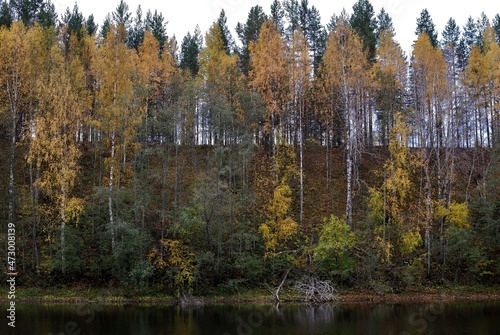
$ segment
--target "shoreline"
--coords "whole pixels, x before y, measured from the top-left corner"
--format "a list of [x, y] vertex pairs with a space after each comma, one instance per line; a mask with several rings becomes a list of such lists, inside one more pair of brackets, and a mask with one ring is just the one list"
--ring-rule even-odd
[[[56, 303], [63, 304], [67, 303], [90, 304], [157, 304], [194, 306], [199, 305], [222, 304], [242, 304], [273, 303], [272, 295], [261, 292], [249, 291], [239, 294], [212, 296], [194, 296], [181, 299], [172, 296], [157, 294], [150, 294], [130, 296], [102, 289], [92, 292], [70, 288], [60, 292], [56, 292], [45, 289], [38, 294], [30, 295], [26, 290], [21, 289], [15, 299], [16, 303]], [[425, 303], [439, 301], [449, 302], [458, 301], [491, 301], [500, 300], [500, 288], [496, 287], [464, 288], [426, 289], [396, 293], [378, 294], [371, 291], [346, 291], [339, 294], [336, 300], [326, 303], [351, 304], [364, 304]], [[282, 295], [281, 303], [294, 303], [305, 304], [310, 303], [298, 297], [286, 293]], [[8, 303], [7, 297], [0, 297], [0, 303]]]

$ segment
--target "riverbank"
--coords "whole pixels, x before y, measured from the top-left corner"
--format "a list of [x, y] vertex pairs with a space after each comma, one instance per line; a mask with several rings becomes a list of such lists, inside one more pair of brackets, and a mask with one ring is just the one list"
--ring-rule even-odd
[[[91, 303], [114, 304], [173, 304], [196, 305], [224, 303], [273, 303], [272, 295], [267, 290], [251, 290], [230, 294], [216, 294], [208, 296], [199, 296], [179, 298], [159, 292], [135, 293], [119, 289], [62, 287], [53, 289], [42, 288], [20, 288], [17, 293], [16, 302], [35, 303]], [[463, 300], [476, 301], [500, 300], [500, 287], [472, 286], [458, 286], [456, 287], [434, 287], [396, 293], [377, 294], [369, 290], [346, 290], [338, 294], [336, 302], [343, 303], [413, 303], [439, 301], [459, 301]], [[285, 290], [281, 295], [282, 302], [303, 302], [303, 299], [292, 292]], [[6, 302], [8, 297], [0, 297], [0, 302]]]

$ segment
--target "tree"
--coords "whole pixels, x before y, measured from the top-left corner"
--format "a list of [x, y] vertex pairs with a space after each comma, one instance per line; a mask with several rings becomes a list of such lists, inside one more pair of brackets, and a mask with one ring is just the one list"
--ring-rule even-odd
[[11, 25], [13, 21], [13, 15], [11, 9], [11, 8], [8, 3], [7, 0], [5, 0], [1, 2], [0, 7], [0, 27], [5, 27], [10, 28]]
[[500, 14], [496, 14], [492, 22], [492, 27], [494, 28], [496, 36], [497, 42], [499, 45], [500, 43]]
[[163, 51], [168, 38], [166, 31], [166, 24], [165, 20], [161, 12], [159, 14], [156, 9], [153, 15], [149, 9], [146, 16], [145, 26], [146, 30], [150, 30], [159, 43], [161, 53]]
[[393, 36], [395, 35], [395, 31], [393, 25], [392, 19], [389, 15], [385, 10], [386, 9], [382, 8], [376, 18], [377, 26], [376, 32], [377, 40], [377, 42], [380, 37], [380, 34], [385, 30], [389, 30]]
[[95, 22], [93, 14], [91, 14], [87, 19], [85, 22], [85, 27], [87, 31], [88, 34], [91, 35], [91, 36], [96, 34], [98, 27], [98, 26]]
[[362, 41], [355, 31], [341, 18], [337, 23], [336, 29], [330, 35], [324, 57], [323, 78], [328, 95], [335, 94], [338, 98], [328, 99], [337, 103], [330, 107], [336, 109], [342, 114], [341, 119], [343, 123], [343, 137], [345, 141], [346, 169], [346, 210], [345, 219], [348, 225], [352, 227], [354, 183], [358, 182], [357, 170], [359, 166], [360, 156], [362, 148], [363, 131], [362, 114], [363, 98], [365, 90], [370, 84], [370, 78], [367, 70], [369, 66], [366, 55], [363, 51]]
[[222, 9], [218, 19], [217, 18], [217, 23], [221, 32], [223, 43], [223, 44], [226, 49], [227, 54], [231, 54], [235, 48], [234, 41], [232, 37], [231, 33], [227, 25], [227, 18], [224, 9]]
[[305, 37], [301, 31], [297, 31], [294, 35], [290, 57], [288, 63], [290, 67], [289, 71], [290, 75], [290, 90], [291, 94], [293, 119], [292, 124], [298, 125], [295, 130], [297, 140], [299, 145], [300, 161], [300, 211], [299, 222], [303, 223], [304, 183], [304, 163], [303, 156], [305, 137], [304, 124], [307, 102], [307, 95], [310, 89], [310, 84], [311, 62], [309, 58]]
[[321, 24], [321, 17], [316, 7], [312, 6], [307, 15], [307, 29], [305, 30], [305, 34], [307, 39], [311, 55], [312, 61], [312, 65], [315, 73], [317, 73], [322, 60], [323, 55], [325, 51], [325, 47], [327, 38], [327, 34], [324, 28]]
[[471, 16], [469, 16], [465, 25], [463, 29], [462, 37], [460, 41], [458, 49], [459, 63], [460, 69], [463, 70], [466, 68], [469, 57], [469, 55], [476, 40], [477, 29], [476, 24]]
[[490, 22], [488, 18], [484, 12], [482, 12], [480, 17], [477, 19], [476, 24], [477, 32], [476, 30], [476, 35], [475, 44], [477, 45], [483, 50], [484, 45], [483, 44], [483, 38], [485, 31], [488, 26], [490, 26]]
[[297, 173], [296, 169], [295, 154], [291, 145], [278, 143], [277, 148], [277, 154], [273, 158], [273, 164], [272, 168], [277, 178], [273, 184], [273, 188], [272, 197], [269, 202], [266, 211], [267, 221], [259, 226], [259, 230], [265, 242], [266, 258], [275, 259], [281, 259], [286, 264], [287, 268], [279, 285], [274, 294], [275, 299], [279, 302], [279, 293], [290, 271], [293, 258], [292, 252], [295, 248], [292, 237], [297, 233], [298, 224], [291, 216], [292, 192], [289, 183], [291, 179]]
[[43, 3], [43, 4], [37, 16], [37, 21], [42, 27], [46, 28], [53, 27], [53, 28], [57, 26], [58, 20], [58, 16], [55, 10], [55, 7], [53, 3], [49, 0], [49, 1]]
[[201, 83], [204, 94], [204, 110], [206, 113], [201, 121], [206, 127], [208, 134], [208, 143], [218, 146], [229, 145], [237, 143], [237, 115], [241, 113], [238, 98], [238, 93], [242, 86], [241, 76], [238, 66], [238, 59], [236, 55], [234, 56], [227, 54], [227, 47], [225, 44], [222, 32], [218, 24], [214, 24], [206, 35], [205, 38], [207, 46], [200, 52], [200, 64], [199, 79]]
[[249, 74], [250, 80], [250, 84], [261, 96], [266, 105], [266, 113], [264, 117], [265, 122], [261, 130], [262, 142], [272, 148], [274, 153], [274, 146], [276, 139], [283, 130], [283, 114], [285, 110], [285, 104], [288, 98], [288, 81], [286, 53], [286, 45], [275, 24], [270, 21], [266, 21], [262, 27], [257, 42], [250, 45], [251, 66], [251, 70]]
[[350, 18], [349, 22], [351, 26], [363, 40], [363, 46], [367, 53], [368, 61], [373, 62], [374, 61], [376, 46], [376, 34], [377, 24], [373, 7], [369, 1], [370, 0], [358, 0], [353, 6], [353, 13]]
[[249, 71], [250, 61], [250, 54], [249, 47], [252, 42], [256, 42], [259, 36], [260, 30], [262, 26], [266, 20], [266, 16], [261, 6], [258, 5], [251, 8], [246, 22], [245, 24], [238, 23], [236, 27], [236, 32], [242, 44], [242, 49], [240, 53], [240, 57], [241, 67], [244, 74], [248, 75]]
[[423, 148], [421, 158], [422, 167], [425, 178], [424, 195], [421, 196], [425, 199], [425, 238], [427, 273], [430, 274], [431, 246], [431, 237], [433, 210], [432, 206], [433, 190], [431, 183], [431, 157], [435, 155], [437, 170], [437, 196], [440, 202], [447, 198], [451, 177], [450, 170], [453, 165], [452, 160], [445, 159], [444, 165], [441, 161], [441, 147], [447, 147], [451, 134], [445, 126], [445, 120], [449, 119], [449, 111], [446, 107], [449, 97], [446, 75], [446, 65], [441, 50], [433, 47], [427, 34], [422, 33], [419, 37], [414, 47], [413, 54], [413, 89], [415, 108], [415, 116], [416, 144]]
[[379, 40], [374, 67], [377, 103], [379, 112], [378, 119], [381, 131], [379, 141], [383, 145], [388, 145], [389, 135], [394, 124], [395, 120], [395, 115], [403, 110], [404, 100], [404, 93], [407, 82], [406, 78], [407, 66], [400, 45], [395, 42], [391, 30], [385, 30], [379, 33]]
[[195, 30], [193, 36], [189, 33], [184, 37], [181, 45], [180, 68], [184, 70], [189, 70], [191, 74], [194, 78], [198, 73], [199, 69], [199, 65], [198, 56], [202, 47], [203, 40], [198, 25]]
[[14, 16], [15, 20], [22, 21], [25, 26], [31, 26], [37, 21], [37, 17], [44, 5], [44, 0], [12, 0], [10, 3]]
[[76, 55], [76, 50], [72, 50], [72, 54], [65, 63], [63, 55], [54, 44], [51, 51], [51, 64], [47, 77], [43, 76], [38, 84], [39, 112], [35, 121], [35, 132], [31, 144], [29, 159], [38, 162], [43, 168], [38, 182], [40, 189], [46, 193], [53, 201], [58, 211], [60, 221], [61, 261], [61, 270], [64, 275], [68, 266], [66, 259], [67, 255], [66, 236], [66, 226], [70, 221], [77, 222], [83, 210], [83, 200], [71, 194], [80, 170], [78, 161], [81, 155], [78, 144], [78, 140], [75, 136], [79, 129], [79, 123], [83, 117], [83, 113], [90, 108], [90, 100], [86, 90], [82, 63]]
[[136, 12], [136, 15], [131, 26], [130, 30], [128, 31], [128, 35], [127, 46], [136, 50], [137, 52], [144, 39], [144, 35], [146, 30], [146, 24], [143, 19], [142, 9], [140, 5], [139, 5]]
[[285, 16], [284, 16], [288, 24], [285, 28], [284, 35], [288, 41], [292, 41], [294, 32], [300, 27], [300, 19], [299, 12], [300, 6], [298, 0], [283, 0], [283, 7]]
[[133, 104], [133, 85], [132, 81], [133, 67], [133, 56], [125, 44], [123, 36], [123, 25], [116, 27], [111, 25], [104, 44], [100, 49], [99, 58], [96, 65], [98, 90], [97, 95], [97, 117], [96, 124], [105, 140], [107, 154], [106, 163], [109, 172], [108, 185], [108, 197], [109, 229], [112, 249], [116, 249], [117, 229], [115, 219], [115, 188], [120, 176], [120, 168], [127, 163], [127, 150], [134, 140], [136, 126], [140, 123], [143, 113], [143, 108], [136, 108]]
[[285, 11], [283, 7], [283, 6], [279, 0], [274, 0], [272, 4], [271, 5], [270, 12], [271, 14], [269, 19], [275, 24], [279, 32], [283, 35], [285, 31], [284, 23]]
[[[398, 250], [403, 255], [412, 253], [419, 245], [421, 241], [420, 230], [418, 219], [419, 214], [418, 202], [411, 198], [414, 187], [411, 176], [417, 165], [408, 148], [410, 129], [402, 119], [401, 113], [397, 112], [395, 116], [395, 124], [390, 133], [389, 145], [390, 157], [384, 165], [384, 181], [380, 188], [371, 188], [369, 204], [372, 220], [379, 224], [376, 228], [376, 243], [378, 243], [379, 255], [383, 262], [390, 264], [394, 251]], [[393, 249], [398, 246], [398, 249]]]
[[459, 146], [461, 136], [465, 131], [465, 129], [461, 129], [463, 124], [464, 113], [461, 109], [462, 105], [460, 101], [462, 94], [458, 91], [462, 88], [458, 85], [460, 72], [459, 65], [459, 54], [458, 50], [460, 41], [460, 29], [453, 18], [450, 18], [447, 23], [443, 32], [443, 40], [442, 42], [443, 56], [447, 65], [447, 74], [448, 84], [451, 90], [450, 103], [451, 111], [449, 123], [451, 123], [451, 127], [456, 130], [453, 135], [454, 142], [451, 146]]
[[430, 42], [433, 47], [438, 47], [438, 35], [431, 17], [427, 9], [425, 9], [421, 12], [420, 16], [417, 20], [417, 26], [415, 32], [416, 35], [419, 36], [423, 33], [427, 34]]
[[22, 123], [20, 122], [25, 114], [29, 112], [29, 101], [34, 81], [29, 79], [34, 76], [30, 71], [33, 69], [29, 59], [30, 49], [30, 42], [29, 35], [24, 25], [20, 20], [13, 23], [10, 29], [0, 28], [0, 83], [1, 87], [0, 92], [0, 101], [8, 116], [9, 123], [6, 129], [8, 133], [9, 143], [9, 154], [8, 159], [9, 163], [8, 180], [8, 213], [7, 218], [9, 223], [16, 223], [15, 212], [15, 199], [16, 195], [15, 188], [15, 163], [17, 155], [17, 144], [22, 133]]

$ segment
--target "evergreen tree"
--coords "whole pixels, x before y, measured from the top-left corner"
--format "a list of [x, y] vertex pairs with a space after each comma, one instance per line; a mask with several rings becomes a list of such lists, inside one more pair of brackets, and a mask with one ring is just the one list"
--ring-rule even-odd
[[309, 10], [310, 12], [308, 0], [301, 0], [298, 11], [299, 21], [299, 26], [302, 30], [304, 34], [308, 29], [309, 23]]
[[84, 19], [83, 15], [79, 10], [78, 6], [75, 2], [72, 12], [68, 7], [65, 13], [62, 18], [62, 23], [67, 26], [67, 37], [68, 41], [71, 34], [75, 34], [80, 40], [82, 36], [82, 27], [84, 23]]
[[238, 23], [236, 27], [236, 32], [242, 44], [242, 49], [240, 52], [240, 61], [242, 70], [245, 75], [248, 75], [250, 59], [249, 48], [250, 43], [257, 41], [261, 28], [266, 19], [266, 16], [261, 6], [258, 5], [251, 8], [246, 22], [245, 24]]
[[487, 27], [490, 26], [490, 22], [488, 18], [484, 12], [482, 12], [480, 17], [477, 19], [476, 24], [477, 31], [476, 32], [476, 37], [475, 44], [478, 45], [483, 51], [483, 39], [484, 33]]
[[470, 53], [474, 44], [476, 43], [477, 29], [476, 24], [471, 16], [469, 16], [467, 21], [463, 29], [462, 36], [459, 43], [457, 53], [458, 51], [458, 64], [461, 69], [465, 69], [467, 65]]
[[87, 19], [85, 22], [85, 26], [88, 34], [92, 36], [93, 35], [97, 32], [98, 26], [95, 22], [95, 20], [93, 14], [91, 14]]
[[40, 9], [39, 13], [37, 15], [37, 21], [41, 26], [46, 28], [51, 27], [56, 27], [58, 22], [58, 16], [56, 12], [54, 4], [50, 1], [46, 1], [48, 2], [43, 2], [43, 4]]
[[363, 48], [367, 51], [368, 55], [368, 59], [372, 62], [374, 61], [376, 45], [376, 32], [377, 26], [374, 12], [373, 7], [369, 1], [370, 0], [358, 0], [358, 2], [353, 5], [353, 13], [349, 21], [351, 26], [363, 40]]
[[217, 23], [220, 29], [224, 46], [228, 55], [235, 49], [234, 41], [230, 31], [227, 25], [227, 17], [226, 17], [224, 9], [222, 9], [218, 19], [217, 18]]
[[500, 44], [500, 15], [498, 14], [497, 13], [493, 20], [492, 25], [493, 29], [494, 28], [496, 36], [497, 44]]
[[437, 48], [438, 44], [438, 35], [431, 17], [427, 9], [424, 9], [421, 13], [419, 18], [417, 20], [417, 27], [415, 31], [417, 38], [420, 34], [425, 32], [428, 36], [432, 46]]
[[395, 31], [393, 25], [392, 19], [389, 15], [385, 10], [386, 9], [382, 8], [376, 19], [377, 25], [376, 33], [377, 39], [378, 40], [382, 31], [387, 30], [391, 31], [390, 32], [393, 36], [395, 35]]
[[5, 27], [10, 28], [11, 25], [13, 21], [13, 16], [11, 10], [11, 8], [7, 2], [7, 0], [5, 0], [1, 2], [0, 7], [0, 28]]
[[443, 36], [443, 40], [442, 42], [443, 46], [450, 45], [455, 48], [458, 46], [460, 38], [460, 29], [456, 22], [453, 18], [450, 18], [447, 23], [444, 29], [442, 34]]
[[133, 19], [133, 23], [128, 33], [127, 46], [136, 50], [137, 51], [142, 44], [144, 39], [144, 35], [146, 30], [145, 23], [142, 17], [143, 15], [141, 5], [138, 5], [135, 18]]
[[181, 69], [186, 70], [190, 70], [191, 74], [193, 77], [197, 76], [199, 69], [199, 62], [198, 57], [202, 47], [202, 39], [200, 31], [198, 25], [195, 30], [193, 36], [189, 33], [184, 37], [181, 46], [181, 56], [180, 65]]
[[43, 7], [45, 1], [41, 0], [11, 0], [10, 4], [13, 14], [14, 19], [22, 21], [25, 26], [29, 26], [35, 23], [38, 15]]
[[271, 5], [271, 14], [270, 18], [272, 22], [274, 22], [278, 30], [281, 34], [284, 34], [284, 22], [285, 12], [283, 7], [279, 0], [274, 0], [272, 4]]
[[322, 59], [325, 49], [327, 37], [327, 32], [321, 24], [321, 17], [319, 12], [316, 7], [312, 6], [308, 13], [308, 24], [306, 32], [306, 36], [307, 40], [310, 50], [312, 58], [313, 64], [313, 68], [316, 74]]
[[159, 13], [156, 9], [153, 15], [149, 9], [146, 16], [145, 26], [146, 24], [146, 30], [150, 30], [159, 43], [160, 49], [160, 53], [162, 52], [165, 46], [166, 42], [168, 38], [166, 31], [166, 23], [164, 18], [161, 12]]
[[105, 18], [102, 25], [101, 29], [100, 34], [103, 39], [106, 39], [108, 31], [109, 31], [111, 24], [111, 15], [108, 13]]
[[289, 25], [285, 29], [285, 34], [286, 38], [290, 41], [293, 39], [293, 35], [296, 30], [300, 27], [299, 6], [298, 0], [284, 0], [284, 9], [285, 17]]
[[333, 31], [336, 29], [337, 23], [339, 19], [339, 18], [334, 12], [331, 17], [329, 22], [326, 24], [326, 28], [328, 33], [328, 35]]

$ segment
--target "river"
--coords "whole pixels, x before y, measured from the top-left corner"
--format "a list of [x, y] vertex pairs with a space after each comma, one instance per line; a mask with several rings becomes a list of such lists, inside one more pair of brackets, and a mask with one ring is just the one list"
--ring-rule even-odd
[[[113, 335], [238, 335], [305, 335], [309, 334], [322, 335], [332, 334], [339, 335], [395, 335], [426, 334], [430, 335], [453, 334], [489, 335], [500, 334], [500, 302], [447, 302], [437, 301], [433, 303], [405, 304], [328, 304], [317, 306], [298, 304], [281, 304], [277, 307], [270, 304], [210, 304], [202, 306], [145, 305], [55, 304], [34, 304], [16, 303], [16, 329], [7, 326], [8, 321], [4, 316], [0, 334], [80, 335], [94, 334]], [[1, 304], [2, 310], [6, 311], [7, 305]]]

